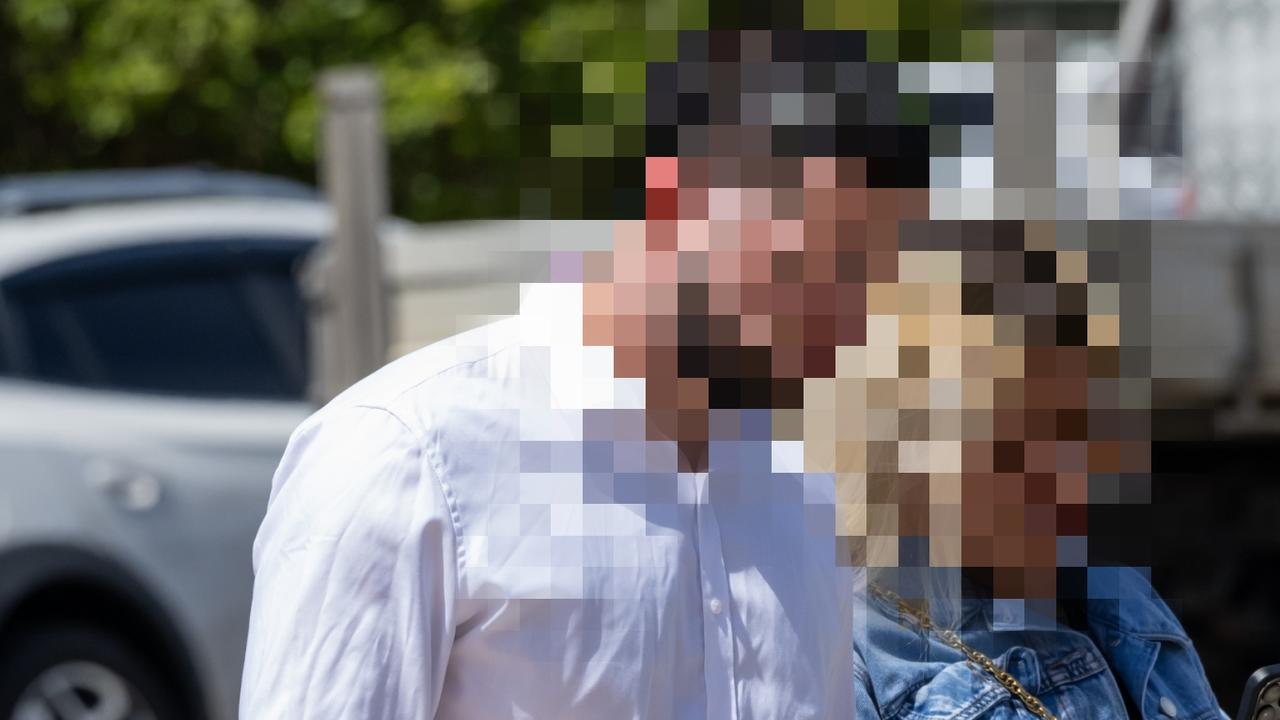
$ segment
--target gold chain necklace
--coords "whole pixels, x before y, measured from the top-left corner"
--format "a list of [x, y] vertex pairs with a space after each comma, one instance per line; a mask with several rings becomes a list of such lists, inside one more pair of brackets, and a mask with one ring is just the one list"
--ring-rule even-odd
[[957, 633], [949, 629], [938, 629], [927, 614], [913, 607], [898, 594], [870, 583], [871, 592], [896, 605], [899, 615], [898, 622], [903, 623], [903, 617], [909, 617], [922, 630], [936, 634], [944, 643], [962, 653], [970, 663], [978, 665], [1025, 705], [1028, 710], [1043, 720], [1058, 720], [1039, 699], [1028, 691], [1015, 677], [994, 663], [988, 656], [963, 642]]

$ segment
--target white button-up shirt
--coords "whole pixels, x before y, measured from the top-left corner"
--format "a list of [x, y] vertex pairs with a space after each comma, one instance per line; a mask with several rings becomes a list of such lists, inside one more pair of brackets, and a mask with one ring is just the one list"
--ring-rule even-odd
[[372, 374], [307, 420], [295, 432], [273, 481], [270, 503], [254, 547], [255, 589], [240, 709], [243, 720], [486, 718], [783, 718], [847, 718], [853, 713], [851, 571], [836, 561], [832, 477], [801, 473], [799, 442], [773, 442], [769, 410], [717, 412], [708, 473], [677, 473], [675, 444], [644, 439], [643, 380], [613, 378], [611, 347], [582, 347], [580, 285], [548, 285], [526, 295], [521, 314], [413, 353]]

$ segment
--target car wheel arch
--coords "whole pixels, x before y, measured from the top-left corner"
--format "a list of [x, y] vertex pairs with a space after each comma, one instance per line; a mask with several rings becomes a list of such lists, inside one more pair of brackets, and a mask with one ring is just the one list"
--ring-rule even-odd
[[181, 698], [194, 720], [205, 720], [205, 695], [188, 645], [171, 616], [133, 573], [117, 562], [86, 549], [55, 545], [27, 545], [0, 551], [0, 638], [27, 623], [63, 620], [95, 623], [114, 633], [124, 629], [123, 638], [136, 645], [179, 685]]

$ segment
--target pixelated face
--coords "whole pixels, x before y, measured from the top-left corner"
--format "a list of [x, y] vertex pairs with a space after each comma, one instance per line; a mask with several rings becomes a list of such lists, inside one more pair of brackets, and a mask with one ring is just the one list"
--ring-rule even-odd
[[903, 123], [898, 104], [896, 63], [867, 62], [865, 32], [713, 31], [679, 33], [678, 60], [648, 63], [645, 76], [646, 148], [644, 221], [619, 224], [613, 267], [614, 320], [608, 330], [619, 374], [678, 380], [650, 385], [675, 388], [669, 397], [649, 398], [665, 406], [725, 408], [801, 408], [804, 377], [833, 377], [836, 347], [864, 342], [865, 283], [892, 267], [897, 221], [927, 218], [929, 126], [919, 122]]
[[1091, 485], [1140, 477], [1149, 470], [1148, 419], [1140, 398], [1121, 398], [1118, 293], [1111, 264], [1117, 255], [1103, 251], [1055, 250], [1054, 223], [929, 221], [925, 223], [901, 222], [894, 278], [866, 286], [866, 343], [838, 348], [836, 377], [807, 380], [803, 428], [807, 469], [838, 474], [841, 518], [851, 554], [872, 567], [982, 567], [999, 597], [1053, 597], [1059, 564], [1082, 565]]
[[[677, 91], [674, 120], [689, 109], [701, 124], [677, 124], [677, 150], [696, 150], [646, 160], [646, 218], [617, 223], [609, 280], [585, 285], [587, 342], [614, 345], [616, 375], [647, 378], [647, 413], [693, 417], [674, 426], [705, 441], [705, 408], [772, 407], [775, 440], [803, 440], [806, 471], [836, 474], [839, 537], [852, 561], [876, 567], [965, 567], [986, 571], [996, 596], [1052, 598], [1060, 564], [1084, 566], [1087, 503], [1100, 486], [1143, 482], [1149, 471], [1149, 419], [1142, 386], [1122, 377], [1117, 231], [1049, 221], [930, 220], [930, 191], [912, 170], [919, 148], [899, 146], [884, 154], [877, 143], [838, 142], [839, 111], [816, 127], [791, 121], [832, 108], [862, 107], [861, 123], [874, 130], [880, 103], [871, 81], [855, 88], [856, 104], [837, 86], [826, 103], [822, 81], [851, 72], [840, 60], [793, 63], [775, 61], [749, 68], [747, 45], [769, 48], [758, 34], [744, 40], [730, 63], [741, 87], [755, 83], [746, 72], [767, 73], [772, 106], [758, 127], [751, 122], [752, 93], [729, 88], [738, 112], [717, 112], [717, 83], [709, 82], [696, 103]], [[716, 68], [713, 40], [707, 72], [674, 69], [675, 78], [735, 78]], [[864, 155], [820, 154], [834, 136], [834, 146], [862, 149]], [[799, 102], [784, 90], [790, 74], [803, 79]], [[886, 155], [910, 155], [904, 169], [886, 171]], [[901, 127], [894, 133], [861, 137], [919, 138]], [[883, 70], [864, 63], [863, 74], [872, 79]], [[886, 179], [909, 179], [908, 187], [886, 186]], [[990, 124], [990, 111], [970, 114]], [[803, 107], [793, 119], [787, 101]]]
[[650, 157], [646, 166], [647, 219], [619, 225], [613, 261], [613, 340], [623, 375], [663, 373], [679, 378], [704, 380], [710, 407], [800, 407], [804, 377], [834, 377], [836, 347], [864, 344], [866, 282], [893, 279], [898, 220], [927, 217], [927, 190], [866, 188], [864, 159], [823, 157], [739, 159]]

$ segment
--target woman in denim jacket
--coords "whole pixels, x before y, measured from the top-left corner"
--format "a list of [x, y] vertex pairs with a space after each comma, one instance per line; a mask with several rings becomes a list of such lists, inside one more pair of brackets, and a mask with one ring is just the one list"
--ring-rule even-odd
[[[998, 670], [1003, 669], [1053, 717], [1064, 719], [1218, 720], [1227, 717], [1216, 703], [1198, 656], [1182, 626], [1142, 574], [1132, 568], [1088, 568], [1086, 600], [1061, 618], [1036, 618], [1033, 612], [1009, 613], [1007, 609], [1031, 606], [974, 599], [946, 602], [946, 596], [975, 597], [974, 587], [966, 582], [959, 593], [940, 592], [936, 575], [929, 590], [932, 629], [925, 629], [896, 603], [896, 594], [859, 574], [862, 602], [854, 622], [855, 682], [859, 715], [898, 719], [1003, 720], [1045, 717], [942, 637], [946, 629], [955, 629], [961, 642], [991, 659]], [[960, 575], [932, 568], [929, 573]]]

